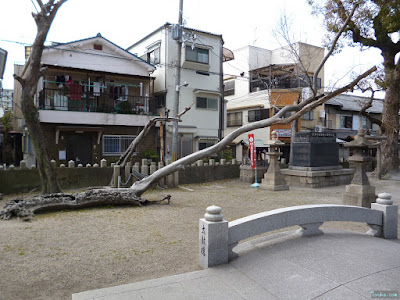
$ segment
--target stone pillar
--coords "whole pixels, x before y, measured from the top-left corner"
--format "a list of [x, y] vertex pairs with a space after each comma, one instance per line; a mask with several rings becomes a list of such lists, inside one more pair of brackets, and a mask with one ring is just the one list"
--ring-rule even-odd
[[0, 165], [0, 171], [3, 171], [4, 169], [3, 165]]
[[343, 196], [343, 203], [346, 205], [360, 206], [370, 208], [372, 203], [375, 202], [375, 187], [371, 186], [366, 173], [367, 165], [373, 159], [365, 154], [369, 148], [377, 147], [377, 143], [369, 142], [365, 137], [365, 130], [359, 128], [358, 132], [353, 141], [344, 144], [345, 147], [353, 147], [353, 155], [348, 158], [349, 163], [354, 165], [355, 171], [351, 184], [346, 186], [346, 190]]
[[78, 164], [77, 168], [78, 167], [79, 168], [83, 168], [83, 165], [82, 164]]
[[198, 160], [197, 162], [197, 166], [203, 166], [204, 165], [203, 160]]
[[207, 209], [203, 219], [199, 219], [199, 263], [202, 268], [206, 268], [226, 263], [228, 262], [229, 255], [228, 234], [228, 221], [223, 220], [222, 209], [217, 206], [209, 206]]
[[60, 168], [65, 168], [66, 167], [65, 164], [60, 164]]
[[132, 170], [138, 172], [136, 173], [140, 173], [140, 165], [137, 161], [132, 168]]
[[120, 176], [121, 172], [121, 170], [119, 165], [114, 165], [113, 172], [113, 187], [116, 188], [118, 187], [118, 177]]
[[52, 167], [52, 168], [56, 168], [57, 167], [56, 162], [53, 158], [50, 162]]
[[148, 176], [149, 175], [149, 171], [148, 160], [146, 159], [142, 159], [141, 172], [144, 176]]
[[274, 191], [289, 190], [289, 186], [287, 185], [283, 174], [281, 173], [278, 158], [282, 153], [278, 151], [277, 152], [277, 148], [284, 143], [278, 140], [277, 135], [275, 131], [271, 132], [272, 140], [266, 144], [270, 145], [269, 151], [267, 154], [269, 157], [269, 161], [270, 161], [268, 169], [264, 176], [260, 185], [260, 188]]
[[232, 165], [236, 165], [237, 164], [237, 160], [236, 159], [232, 159]]
[[20, 169], [27, 169], [27, 164], [25, 160], [22, 160], [20, 163]]
[[102, 168], [107, 167], [107, 160], [103, 158], [100, 162], [100, 167]]
[[74, 168], [75, 166], [75, 162], [72, 160], [71, 159], [68, 163], [68, 168]]
[[117, 163], [111, 163], [111, 168], [113, 168], [116, 164]]
[[215, 159], [209, 159], [209, 166], [214, 166], [215, 164]]
[[[129, 175], [130, 177], [132, 163], [131, 162], [127, 162], [124, 169], [124, 177], [125, 175], [124, 180], [127, 181], [128, 181]], [[128, 184], [130, 184], [129, 181]]]
[[95, 163], [93, 166], [93, 168], [99, 168], [99, 164]]
[[154, 173], [155, 171], [156, 173], [157, 167], [155, 162], [151, 162], [150, 169], [150, 175]]
[[226, 165], [226, 159], [220, 159], [220, 165]]
[[14, 170], [15, 168], [15, 167], [12, 163], [9, 167], [9, 170]]
[[90, 168], [91, 166], [92, 165], [88, 163], [87, 165], [86, 163], [86, 168]]
[[398, 235], [398, 205], [393, 205], [393, 201], [391, 198], [391, 194], [387, 193], [380, 193], [377, 198], [376, 203], [371, 203], [371, 209], [378, 210], [383, 212], [383, 217], [382, 234], [383, 238], [388, 239], [397, 239]]
[[348, 161], [355, 166], [355, 172], [352, 180], [350, 184], [346, 186], [345, 194], [344, 192], [343, 197], [343, 204], [347, 205], [360, 206], [370, 208], [372, 203], [375, 201], [375, 187], [370, 185], [366, 172], [367, 165], [371, 160], [371, 158], [358, 155], [354, 155], [349, 157]]

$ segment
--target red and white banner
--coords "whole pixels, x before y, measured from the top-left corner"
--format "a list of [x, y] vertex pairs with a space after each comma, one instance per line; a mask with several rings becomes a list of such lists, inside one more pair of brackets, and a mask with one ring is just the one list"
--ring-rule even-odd
[[249, 134], [248, 137], [249, 144], [250, 156], [252, 169], [256, 168], [255, 167], [255, 154], [254, 156], [255, 149], [254, 138], [254, 134]]

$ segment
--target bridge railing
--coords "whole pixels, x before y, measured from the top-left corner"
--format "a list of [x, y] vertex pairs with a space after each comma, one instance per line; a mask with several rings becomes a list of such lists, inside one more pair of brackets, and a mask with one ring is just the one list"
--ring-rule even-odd
[[271, 231], [278, 229], [296, 225], [301, 227], [295, 232], [301, 236], [323, 235], [323, 231], [319, 228], [324, 222], [331, 221], [345, 221], [366, 223], [370, 228], [367, 234], [378, 237], [382, 237], [386, 239], [396, 239], [398, 234], [397, 223], [398, 225], [398, 206], [393, 204], [390, 193], [383, 193], [378, 196], [377, 203], [372, 203], [371, 209], [367, 208], [352, 206], [327, 204], [297, 206], [277, 209], [252, 215], [230, 222], [223, 220], [222, 209], [217, 206], [212, 206], [208, 207], [204, 218], [199, 220], [199, 263], [204, 268], [226, 263], [236, 255], [232, 250], [240, 241]]

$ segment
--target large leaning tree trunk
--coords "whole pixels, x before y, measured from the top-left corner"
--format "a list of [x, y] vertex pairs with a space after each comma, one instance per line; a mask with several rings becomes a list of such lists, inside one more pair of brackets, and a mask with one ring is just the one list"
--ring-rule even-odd
[[[310, 82], [310, 86], [314, 95], [301, 102], [283, 108], [276, 114], [273, 117], [248, 124], [241, 127], [232, 132], [215, 145], [184, 157], [161, 169], [155, 172], [151, 175], [133, 184], [130, 189], [102, 189], [97, 193], [93, 191], [86, 194], [83, 193], [71, 195], [57, 194], [47, 196], [43, 202], [43, 197], [30, 200], [16, 200], [8, 203], [0, 214], [0, 218], [7, 219], [16, 216], [20, 216], [29, 220], [35, 212], [63, 208], [85, 207], [90, 206], [109, 204], [116, 204], [121, 203], [119, 193], [120, 191], [125, 194], [124, 203], [138, 204], [140, 205], [149, 202], [141, 197], [144, 192], [160, 179], [181, 169], [203, 158], [218, 152], [224, 149], [236, 138], [242, 134], [256, 129], [268, 127], [275, 124], [288, 124], [332, 98], [345, 92], [352, 90], [360, 81], [376, 71], [377, 67], [373, 67], [360, 75], [348, 84], [327, 94], [319, 94], [315, 87], [315, 83]], [[123, 166], [129, 157], [131, 152], [136, 144], [132, 143], [130, 149], [120, 158], [119, 163]], [[142, 130], [141, 138], [159, 119], [155, 118]], [[330, 51], [321, 63], [319, 70], [326, 63], [327, 56], [331, 55], [332, 51]], [[186, 108], [184, 112], [176, 116], [177, 119], [190, 108]], [[295, 112], [289, 117], [285, 118], [285, 114]], [[170, 196], [166, 196], [163, 200], [168, 200], [169, 203]], [[338, 37], [341, 32], [337, 33]], [[139, 138], [136, 143], [141, 140]]]
[[[136, 195], [140, 197], [150, 186], [166, 176], [182, 169], [187, 165], [190, 165], [198, 160], [211, 155], [220, 151], [227, 147], [235, 138], [242, 134], [256, 129], [268, 127], [277, 124], [287, 124], [300, 117], [305, 113], [308, 112], [332, 98], [345, 92], [352, 90], [360, 80], [366, 77], [377, 70], [375, 66], [359, 76], [349, 84], [330, 93], [326, 94], [320, 94], [312, 97], [298, 104], [287, 106], [283, 108], [276, 114], [270, 118], [245, 125], [233, 131], [219, 142], [212, 146], [184, 157], [163, 168], [158, 170], [151, 175], [141, 180], [134, 183], [131, 187]], [[296, 112], [289, 117], [282, 118], [287, 112]]]
[[61, 0], [57, 1], [51, 0], [45, 4], [40, 0], [36, 0], [40, 7], [40, 12], [32, 14], [37, 26], [37, 34], [32, 47], [32, 51], [30, 56], [21, 75], [14, 75], [17, 81], [21, 84], [22, 88], [21, 107], [25, 122], [30, 134], [36, 156], [40, 176], [42, 185], [42, 193], [57, 193], [61, 191], [56, 174], [51, 165], [48, 156], [46, 148], [46, 141], [40, 125], [38, 109], [34, 106], [34, 98], [37, 88], [38, 81], [44, 70], [41, 67], [41, 59], [45, 41], [51, 25], [58, 10], [67, 0]]
[[[249, 131], [270, 126], [276, 124], [287, 124], [300, 117], [305, 113], [308, 112], [332, 98], [340, 94], [353, 89], [359, 81], [377, 70], [375, 66], [359, 76], [349, 84], [328, 94], [321, 94], [310, 98], [298, 104], [284, 107], [276, 114], [270, 118], [245, 125], [235, 130], [213, 146], [184, 157], [163, 168], [158, 170], [151, 175], [141, 180], [136, 182], [129, 189], [106, 189], [94, 190], [89, 192], [69, 195], [59, 193], [27, 200], [15, 200], [8, 203], [0, 213], [0, 218], [7, 219], [14, 217], [21, 217], [24, 219], [31, 219], [35, 212], [58, 209], [91, 207], [92, 206], [110, 204], [129, 204], [136, 205], [149, 204], [150, 202], [141, 198], [144, 192], [160, 179], [181, 169], [201, 159], [224, 149], [238, 136]], [[282, 117], [289, 112], [296, 112], [287, 118]], [[155, 203], [165, 200], [170, 200], [170, 196], [166, 196], [165, 198]]]
[[400, 93], [400, 62], [395, 66], [390, 62], [394, 61], [394, 56], [387, 66], [386, 59], [384, 63], [385, 67], [385, 72], [386, 90], [385, 101], [382, 113], [381, 124], [381, 134], [387, 137], [386, 141], [382, 141], [382, 167], [383, 173], [387, 173], [391, 174], [399, 172], [399, 165], [400, 165], [398, 152], [399, 130]]

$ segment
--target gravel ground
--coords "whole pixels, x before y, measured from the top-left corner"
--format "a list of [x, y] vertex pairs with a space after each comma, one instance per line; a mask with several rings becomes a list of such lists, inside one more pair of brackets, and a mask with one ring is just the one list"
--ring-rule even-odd
[[[252, 214], [281, 207], [305, 204], [340, 203], [345, 186], [316, 189], [293, 187], [288, 191], [274, 192], [251, 188], [248, 183], [243, 183], [238, 180], [225, 180], [197, 185], [186, 185], [179, 189], [154, 190], [143, 195], [150, 200], [157, 200], [168, 194], [172, 195], [171, 205], [157, 205], [145, 207], [107, 207], [74, 211], [64, 211], [37, 215], [32, 223], [18, 220], [0, 221], [0, 299], [71, 299], [71, 293], [129, 283], [192, 271], [199, 270], [197, 252], [198, 242], [198, 219], [204, 215], [207, 206], [215, 204], [222, 207], [225, 219], [229, 221]], [[377, 193], [384, 192], [392, 193], [394, 201], [398, 204], [400, 200], [400, 181], [390, 180], [378, 181], [371, 179]], [[365, 224], [351, 223], [328, 223], [322, 226], [365, 232], [367, 228]], [[8, 196], [0, 202], [1, 207], [12, 197]]]

